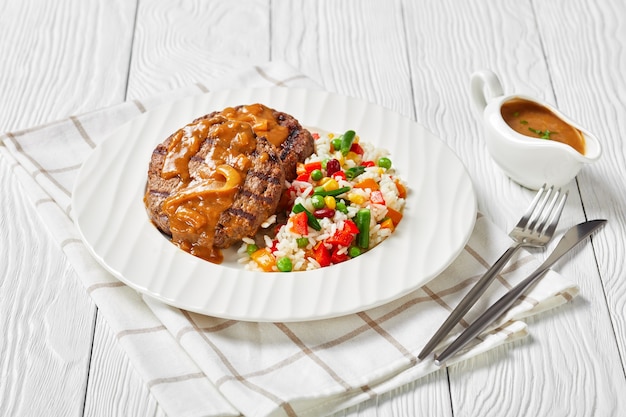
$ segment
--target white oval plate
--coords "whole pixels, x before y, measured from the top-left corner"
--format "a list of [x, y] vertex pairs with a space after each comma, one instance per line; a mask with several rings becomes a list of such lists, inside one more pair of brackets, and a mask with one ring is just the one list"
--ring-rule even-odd
[[[219, 91], [191, 97], [144, 114], [123, 125], [94, 150], [81, 169], [73, 193], [73, 206], [75, 221], [83, 240], [95, 258], [118, 279], [135, 289], [173, 306], [211, 316], [251, 321], [301, 321], [333, 317], [360, 311], [386, 303], [420, 287], [436, 276], [456, 258], [469, 238], [475, 221], [476, 202], [472, 184], [463, 164], [443, 142], [414, 122], [398, 114], [367, 102], [326, 92], [286, 88], [266, 88]], [[293, 115], [304, 125], [340, 133], [353, 128], [363, 140], [387, 149], [399, 175], [408, 181], [409, 190], [403, 220], [392, 236], [364, 255], [341, 264], [314, 271], [287, 273], [263, 273], [247, 271], [238, 264], [233, 250], [225, 254], [225, 263], [218, 265], [204, 261], [179, 249], [161, 234], [149, 221], [143, 202], [148, 166], [153, 149], [173, 132], [200, 116], [226, 107], [258, 102]]]

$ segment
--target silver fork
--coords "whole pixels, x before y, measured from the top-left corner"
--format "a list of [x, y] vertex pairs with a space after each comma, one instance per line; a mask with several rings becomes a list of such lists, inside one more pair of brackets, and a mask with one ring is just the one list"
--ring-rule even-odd
[[553, 185], [549, 188], [544, 184], [537, 193], [526, 212], [508, 235], [515, 241], [506, 251], [491, 267], [465, 296], [419, 354], [418, 358], [423, 359], [432, 352], [435, 347], [441, 342], [476, 302], [515, 253], [522, 247], [544, 247], [553, 237], [569, 192], [562, 193], [560, 188], [555, 191]]

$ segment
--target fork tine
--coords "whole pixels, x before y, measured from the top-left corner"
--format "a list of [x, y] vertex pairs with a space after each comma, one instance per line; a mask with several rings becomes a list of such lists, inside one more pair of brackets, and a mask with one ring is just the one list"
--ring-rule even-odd
[[542, 231], [548, 222], [549, 219], [551, 219], [551, 214], [561, 194], [561, 190], [559, 187], [555, 192], [550, 202], [541, 213], [541, 217], [538, 221], [538, 225], [534, 228], [534, 232], [541, 236]]
[[517, 228], [525, 229], [540, 199], [546, 188], [546, 184], [543, 184], [541, 188], [538, 191], [528, 208], [526, 212], [519, 221], [516, 226]]
[[545, 194], [540, 201], [534, 211], [532, 215], [530, 220], [526, 226], [526, 230], [532, 231], [535, 227], [541, 215], [544, 211], [544, 209], [552, 194], [555, 186], [551, 186], [545, 193]]
[[546, 236], [550, 237], [553, 235], [558, 223], [568, 197], [569, 191], [566, 191], [561, 197], [559, 201], [558, 205], [556, 209], [551, 216], [550, 223], [544, 234]]

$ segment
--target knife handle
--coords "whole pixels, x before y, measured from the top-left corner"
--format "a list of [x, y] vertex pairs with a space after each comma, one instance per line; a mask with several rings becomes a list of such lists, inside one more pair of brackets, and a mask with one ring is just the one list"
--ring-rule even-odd
[[518, 243], [511, 246], [491, 267], [476, 283], [472, 288], [459, 303], [446, 320], [432, 337], [419, 354], [418, 357], [421, 360], [430, 354], [434, 349], [449, 333], [459, 322], [462, 318], [471, 308], [485, 291], [506, 264], [522, 245]]
[[504, 313], [525, 291], [531, 285], [548, 271], [549, 267], [540, 267], [533, 273], [508, 292], [495, 303], [480, 316], [451, 344], [435, 359], [435, 365], [440, 366], [449, 358], [455, 354], [465, 346], [468, 342], [472, 340]]

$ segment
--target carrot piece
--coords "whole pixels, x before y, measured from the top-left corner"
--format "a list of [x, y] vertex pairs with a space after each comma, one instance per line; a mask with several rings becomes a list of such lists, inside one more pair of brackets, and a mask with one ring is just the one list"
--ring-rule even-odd
[[271, 272], [276, 262], [275, 256], [272, 254], [270, 249], [266, 248], [261, 248], [256, 251], [250, 255], [251, 259], [255, 261], [263, 271], [267, 272]]
[[389, 229], [393, 232], [395, 229], [395, 227], [392, 219], [391, 218], [387, 218], [382, 222], [380, 224], [381, 228], [385, 229]]
[[396, 180], [395, 184], [398, 191], [398, 196], [401, 198], [406, 198], [407, 194], [406, 188], [399, 182], [397, 181]]
[[353, 186], [353, 188], [369, 189], [373, 191], [378, 190], [379, 190], [379, 186], [374, 179], [370, 178], [368, 178]]
[[403, 216], [404, 215], [400, 212], [390, 207], [387, 207], [387, 217], [389, 217], [393, 222], [394, 226], [397, 226], [401, 220]]

